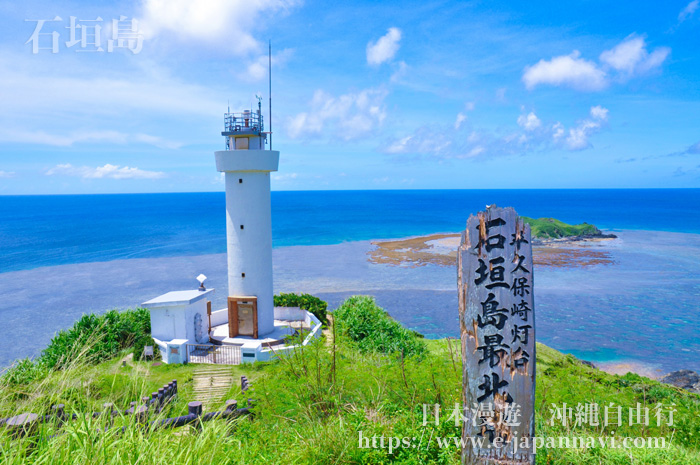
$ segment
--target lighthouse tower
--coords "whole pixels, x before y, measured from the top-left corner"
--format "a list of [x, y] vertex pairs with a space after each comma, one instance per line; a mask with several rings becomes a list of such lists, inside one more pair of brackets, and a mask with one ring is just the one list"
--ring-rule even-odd
[[215, 152], [216, 167], [219, 172], [225, 173], [228, 286], [229, 337], [248, 336], [257, 339], [273, 331], [274, 327], [270, 185], [270, 173], [278, 170], [279, 151], [266, 150], [267, 135], [264, 131], [263, 119], [259, 101], [257, 111], [246, 110], [241, 113], [225, 113], [224, 121], [225, 150]]

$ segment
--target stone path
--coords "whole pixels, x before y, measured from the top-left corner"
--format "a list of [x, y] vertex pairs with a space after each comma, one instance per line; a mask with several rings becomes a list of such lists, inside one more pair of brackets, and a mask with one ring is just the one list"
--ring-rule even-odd
[[334, 343], [333, 332], [333, 327], [334, 323], [333, 316], [328, 312], [327, 317], [328, 323], [324, 329], [322, 329], [322, 334], [326, 336], [326, 345], [332, 348]]
[[203, 367], [197, 369], [193, 376], [193, 398], [202, 402], [205, 407], [211, 407], [212, 405], [223, 401], [225, 396], [234, 384], [234, 379], [230, 367], [210, 365]]

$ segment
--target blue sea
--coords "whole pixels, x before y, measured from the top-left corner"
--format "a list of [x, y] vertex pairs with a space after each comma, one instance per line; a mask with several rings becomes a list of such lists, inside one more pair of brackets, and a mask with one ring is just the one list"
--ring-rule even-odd
[[[463, 230], [467, 217], [488, 205], [513, 206], [524, 217], [554, 217], [569, 223], [589, 222], [618, 235], [619, 239], [593, 245], [613, 258], [611, 264], [582, 268], [537, 267], [535, 286], [538, 341], [596, 363], [640, 365], [650, 377], [681, 368], [700, 369], [700, 189], [627, 189], [623, 190], [433, 190], [272, 192], [274, 292], [310, 292], [329, 301], [331, 308], [352, 294], [370, 294], [399, 321], [431, 338], [459, 335], [455, 269], [433, 265], [411, 268], [374, 264], [366, 260], [372, 239], [394, 238]], [[209, 287], [216, 288], [214, 305], [224, 306], [226, 294], [224, 193], [152, 194], [51, 196], [0, 196], [0, 315], [5, 327], [0, 345], [0, 368], [19, 358], [37, 355], [57, 331], [70, 325], [84, 313], [131, 307], [168, 291], [196, 287], [195, 275], [205, 273]]]
[[[644, 189], [586, 190], [413, 190], [272, 192], [273, 247], [335, 244], [344, 242], [460, 231], [470, 214], [484, 209], [485, 205], [513, 206], [520, 215], [534, 217], [554, 217], [569, 223], [589, 222], [605, 229], [649, 230], [700, 233], [700, 189]], [[0, 196], [0, 272], [23, 270], [46, 266], [137, 258], [148, 258], [225, 253], [225, 198], [223, 193], [178, 193], [164, 194], [26, 196]]]

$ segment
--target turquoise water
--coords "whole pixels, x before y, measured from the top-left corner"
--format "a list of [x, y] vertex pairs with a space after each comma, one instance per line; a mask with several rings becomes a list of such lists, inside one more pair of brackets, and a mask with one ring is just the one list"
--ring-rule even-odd
[[[523, 216], [553, 216], [568, 222], [589, 222], [617, 233], [620, 239], [595, 245], [610, 255], [614, 263], [584, 268], [536, 267], [537, 341], [593, 361], [636, 362], [664, 372], [684, 368], [700, 370], [700, 190], [569, 190], [561, 191], [386, 191], [364, 192], [273, 192], [274, 292], [310, 292], [329, 300], [332, 308], [350, 294], [371, 294], [400, 322], [430, 337], [458, 336], [456, 269], [434, 266], [406, 268], [368, 263], [369, 240], [460, 230], [469, 214], [482, 209], [485, 204], [514, 205]], [[223, 194], [164, 194], [150, 195], [27, 197], [0, 197], [0, 316], [7, 330], [0, 341], [0, 367], [17, 358], [38, 354], [57, 330], [69, 326], [84, 313], [135, 306], [167, 291], [196, 287], [195, 276], [202, 272], [209, 277], [208, 287], [216, 288], [214, 306], [223, 309], [227, 293]]]

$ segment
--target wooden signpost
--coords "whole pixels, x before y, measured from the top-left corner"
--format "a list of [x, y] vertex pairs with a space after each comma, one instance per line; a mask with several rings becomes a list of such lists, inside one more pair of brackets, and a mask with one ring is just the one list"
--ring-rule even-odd
[[463, 385], [462, 400], [464, 409], [462, 465], [488, 465], [535, 464], [532, 446], [534, 431], [535, 361], [535, 318], [533, 300], [533, 268], [530, 227], [519, 218], [513, 208], [499, 208], [494, 205], [468, 218], [458, 254], [458, 290], [463, 369]]

